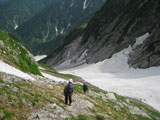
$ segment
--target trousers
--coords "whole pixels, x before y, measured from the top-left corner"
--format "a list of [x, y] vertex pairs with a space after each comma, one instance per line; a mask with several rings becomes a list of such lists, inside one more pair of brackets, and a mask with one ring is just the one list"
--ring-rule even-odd
[[68, 104], [68, 100], [69, 98], [69, 103], [71, 106], [72, 101], [72, 97], [71, 96], [67, 96], [66, 94], [65, 99], [65, 104]]

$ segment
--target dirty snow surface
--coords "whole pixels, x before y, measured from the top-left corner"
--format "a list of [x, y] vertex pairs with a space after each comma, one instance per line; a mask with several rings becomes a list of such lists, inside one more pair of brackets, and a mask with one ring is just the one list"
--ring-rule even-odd
[[[160, 67], [153, 67], [146, 69], [136, 69], [132, 68], [127, 64], [128, 58], [128, 54], [132, 51], [132, 47], [130, 45], [129, 47], [125, 49], [120, 52], [113, 55], [112, 58], [104, 60], [104, 61], [94, 64], [87, 65], [83, 65], [78, 67], [59, 71], [62, 73], [64, 73], [76, 75], [81, 77], [85, 80], [94, 85], [104, 90], [111, 92], [115, 92], [119, 94], [120, 95], [126, 96], [138, 99], [150, 105], [159, 111], [160, 111]], [[143, 38], [147, 39], [143, 36], [141, 40], [141, 42]], [[148, 36], [148, 34], [145, 35]]]
[[27, 74], [9, 65], [1, 61], [0, 62], [0, 72], [6, 73], [9, 74], [14, 75], [21, 78], [28, 80], [36, 80], [34, 78]]
[[34, 60], [38, 61], [42, 60], [42, 59], [47, 57], [47, 55], [38, 55], [33, 57], [36, 59]]

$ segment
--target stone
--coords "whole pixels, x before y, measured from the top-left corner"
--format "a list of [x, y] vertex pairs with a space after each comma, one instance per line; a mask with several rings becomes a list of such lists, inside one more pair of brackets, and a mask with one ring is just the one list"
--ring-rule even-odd
[[52, 89], [53, 89], [53, 86], [51, 85], [47, 85], [47, 88]]
[[13, 56], [13, 58], [15, 61], [15, 62], [19, 64], [19, 61], [17, 57], [15, 56]]
[[13, 90], [11, 91], [18, 92], [19, 90], [19, 89], [15, 87], [11, 88]]
[[114, 109], [117, 111], [121, 111], [120, 107], [117, 105], [115, 107], [114, 105]]
[[114, 94], [115, 93], [107, 93], [106, 95], [109, 99], [113, 100], [117, 100]]
[[128, 99], [125, 100], [127, 101], [125, 102], [130, 103], [130, 100]]
[[[67, 111], [69, 111], [70, 115], [77, 116], [81, 114], [84, 114], [89, 116], [94, 114], [91, 113], [91, 111], [90, 113], [88, 109], [87, 111], [88, 108], [92, 109], [94, 106], [92, 103], [86, 100], [85, 100], [82, 98], [83, 96], [76, 95], [73, 97], [75, 100], [72, 104], [71, 106], [67, 106], [66, 108], [66, 112]], [[69, 113], [65, 112], [65, 114], [67, 114]]]
[[134, 114], [141, 115], [143, 116], [151, 119], [149, 115], [145, 112], [139, 108], [135, 106], [129, 106], [130, 111], [129, 109], [130, 113]]
[[59, 116], [62, 115], [64, 111], [63, 109], [55, 104], [48, 104], [48, 105], [41, 109], [33, 112], [33, 113], [30, 114], [27, 120], [40, 120], [38, 119], [43, 120], [63, 120], [65, 119]]
[[5, 46], [2, 40], [0, 40], [0, 47], [2, 48], [6, 47]]
[[4, 116], [4, 114], [2, 110], [0, 110], [0, 116]]

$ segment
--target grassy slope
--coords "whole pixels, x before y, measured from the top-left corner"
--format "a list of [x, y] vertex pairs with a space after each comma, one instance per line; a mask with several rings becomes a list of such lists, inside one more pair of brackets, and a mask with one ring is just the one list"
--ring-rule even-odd
[[0, 30], [0, 41], [3, 42], [4, 45], [2, 46], [0, 46], [0, 59], [16, 67], [24, 72], [33, 73], [31, 74], [37, 75], [41, 75], [41, 74], [37, 66], [35, 61], [33, 59], [29, 52], [20, 44], [12, 39], [8, 34]]
[[49, 67], [43, 64], [39, 64], [40, 66], [41, 67], [45, 69], [46, 70], [43, 70], [41, 71], [46, 72], [57, 77], [59, 77], [65, 79], [75, 79], [78, 80], [76, 79], [80, 80], [82, 78], [69, 74], [63, 74], [56, 71], [56, 70]]
[[[5, 120], [26, 120], [28, 115], [34, 111], [44, 107], [48, 104], [55, 104], [60, 107], [66, 112], [68, 106], [65, 105], [63, 101], [64, 101], [63, 91], [64, 89], [64, 85], [58, 84], [52, 85], [50, 84], [38, 85], [39, 82], [33, 83], [24, 81], [19, 78], [16, 79], [10, 78], [12, 82], [8, 82], [3, 79], [0, 74], [0, 119]], [[104, 95], [108, 94], [108, 93], [101, 90], [92, 86], [89, 86], [90, 90], [85, 96], [82, 92], [82, 88], [83, 86], [79, 84], [74, 84], [75, 89], [73, 97], [73, 104], [75, 101], [75, 105], [80, 103], [76, 103], [78, 98], [89, 102], [93, 104], [95, 106], [92, 108], [87, 108], [87, 111], [92, 113], [95, 116], [92, 115], [80, 114], [76, 117], [77, 116], [70, 116], [65, 120], [125, 120], [123, 119], [132, 120], [155, 120], [160, 118], [160, 113], [157, 112], [142, 104], [136, 102], [132, 100], [127, 101], [128, 98], [123, 97], [116, 94], [114, 94], [116, 98], [116, 100], [111, 100]], [[129, 111], [129, 106], [131, 106], [136, 107], [148, 114], [150, 118], [135, 114], [131, 114]], [[66, 79], [71, 78], [74, 76], [68, 77], [67, 75], [60, 74], [58, 73], [54, 70], [43, 65], [40, 66], [44, 68], [46, 73], [54, 75], [53, 74]], [[76, 79], [76, 76], [73, 78]], [[118, 106], [118, 110], [116, 109]]]
[[[0, 87], [0, 119], [7, 120], [17, 119], [18, 120], [24, 120], [27, 118], [27, 114], [28, 114], [37, 109], [43, 108], [46, 104], [50, 103], [51, 104], [55, 103], [59, 106], [63, 108], [65, 110], [66, 107], [63, 102], [64, 98], [63, 93], [64, 86], [62, 85], [55, 85], [53, 89], [46, 86], [45, 86], [41, 88], [37, 86], [30, 83], [28, 83], [22, 80], [21, 82], [14, 82], [9, 84], [5, 84], [5, 82], [1, 78], [0, 83], [5, 85], [2, 87]], [[116, 119], [122, 120], [125, 118], [129, 120], [148, 120], [148, 118], [146, 118], [140, 115], [136, 115], [129, 113], [129, 110], [127, 106], [121, 107], [120, 108], [121, 112], [118, 111], [113, 107], [118, 105], [117, 102], [123, 102], [127, 104], [126, 99], [117, 95], [117, 101], [113, 101], [108, 99], [104, 101], [101, 96], [93, 96], [93, 95], [89, 93], [85, 96], [83, 96], [82, 92], [82, 85], [76, 84], [74, 84], [75, 88], [74, 96], [75, 95], [82, 96], [81, 99], [84, 99], [90, 102], [95, 106], [89, 111], [96, 115], [94, 116], [79, 115], [78, 117], [71, 116], [65, 120], [103, 120], [107, 119], [112, 120], [118, 120]], [[148, 112], [153, 120], [157, 117], [160, 117], [160, 114], [140, 104], [138, 104], [133, 101], [129, 103], [132, 104], [143, 110]], [[90, 88], [90, 91], [94, 93], [95, 94], [107, 94], [107, 91], [106, 93], [101, 91], [101, 90], [94, 88]], [[14, 90], [15, 86], [19, 90], [15, 91]], [[75, 102], [75, 99], [73, 95], [73, 102]]]
[[[26, 82], [22, 80], [21, 82], [16, 82], [9, 84], [5, 84], [4, 86], [0, 88], [0, 119], [9, 120], [11, 120], [15, 118], [19, 120], [25, 120], [27, 116], [27, 114], [31, 112], [32, 110], [37, 109], [42, 107], [49, 102], [53, 104], [53, 100], [51, 100], [52, 91], [48, 89], [40, 88], [35, 86], [30, 83]], [[4, 82], [1, 78], [0, 83], [0, 84], [4, 84]], [[17, 92], [12, 89], [13, 88], [17, 88], [18, 90]]]

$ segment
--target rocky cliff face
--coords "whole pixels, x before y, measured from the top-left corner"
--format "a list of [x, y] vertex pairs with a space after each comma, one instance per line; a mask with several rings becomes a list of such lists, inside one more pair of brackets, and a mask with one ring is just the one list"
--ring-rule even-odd
[[[160, 4], [159, 0], [140, 0], [142, 1], [136, 0], [119, 0], [111, 1], [113, 0], [108, 0], [104, 6], [95, 14], [79, 38], [79, 34], [76, 39], [72, 43], [65, 47], [61, 50], [57, 52], [52, 52], [54, 53], [44, 60], [45, 63], [53, 67], [58, 66], [61, 68], [61, 65], [65, 66], [72, 65], [76, 65], [82, 62], [85, 63], [95, 63], [102, 60], [110, 58], [113, 54], [122, 50], [130, 45], [132, 45], [136, 42], [136, 38], [143, 35], [148, 32], [150, 36], [142, 46], [138, 46], [130, 56], [129, 63], [134, 67], [145, 68], [153, 66], [157, 66], [160, 65], [159, 58], [159, 45], [157, 44], [160, 40], [158, 36], [160, 31], [158, 31], [159, 27], [160, 13]], [[57, 60], [57, 56], [64, 56], [64, 53], [62, 52], [65, 48], [65, 55], [66, 51], [71, 57], [62, 57]], [[76, 49], [72, 49], [73, 44], [78, 44]], [[69, 61], [69, 64], [63, 65], [64, 61]], [[140, 57], [142, 53], [144, 57]], [[69, 54], [70, 52], [75, 54]]]
[[[58, 38], [61, 36], [64, 36], [68, 31], [70, 29], [74, 26], [78, 24], [82, 21], [87, 21], [93, 14], [98, 9], [103, 5], [105, 0], [60, 0], [57, 2], [55, 2], [44, 9], [43, 11], [36, 15], [28, 21], [21, 25], [16, 31], [24, 40], [23, 42], [25, 46], [29, 49], [35, 54], [41, 53], [46, 54], [48, 50], [52, 45], [52, 49], [58, 46], [61, 41], [62, 40]], [[43, 45], [47, 46], [45, 48], [44, 50], [40, 48], [44, 48]]]
[[137, 48], [130, 54], [129, 65], [130, 63], [133, 67], [138, 68], [146, 68], [154, 66], [159, 66], [160, 64], [160, 26], [159, 26], [160, 24], [156, 24], [149, 38], [145, 41], [143, 45], [137, 46]]

